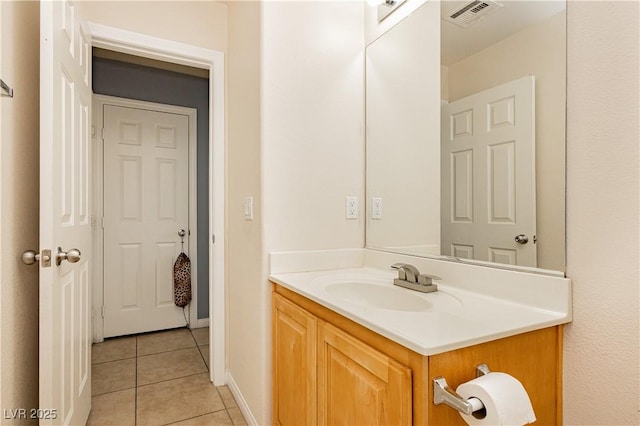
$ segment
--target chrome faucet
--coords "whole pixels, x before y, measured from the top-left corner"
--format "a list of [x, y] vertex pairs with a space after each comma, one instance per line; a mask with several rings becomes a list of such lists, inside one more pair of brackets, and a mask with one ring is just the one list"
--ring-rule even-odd
[[393, 284], [405, 288], [427, 293], [437, 291], [437, 285], [433, 284], [433, 280], [439, 280], [441, 277], [425, 274], [420, 274], [419, 270], [413, 265], [402, 263], [395, 263], [390, 267], [398, 271], [398, 278], [394, 279]]

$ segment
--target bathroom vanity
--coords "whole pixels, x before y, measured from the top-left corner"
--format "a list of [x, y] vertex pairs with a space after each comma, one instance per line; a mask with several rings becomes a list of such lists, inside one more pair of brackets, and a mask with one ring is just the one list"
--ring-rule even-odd
[[[518, 310], [509, 313], [510, 303], [443, 285], [437, 292], [423, 295], [384, 282], [392, 274], [364, 269], [272, 275], [273, 423], [284, 425], [301, 424], [310, 425], [337, 424], [398, 425], [403, 424], [466, 425], [455, 408], [433, 404], [433, 379], [443, 375], [452, 389], [476, 377], [476, 365], [485, 363], [493, 371], [505, 372], [519, 379], [529, 395], [539, 424], [561, 424], [561, 366], [562, 324], [571, 320], [568, 312], [556, 312], [520, 304], [510, 306]], [[357, 289], [354, 284], [365, 280], [369, 288]], [[478, 318], [464, 326], [466, 315]], [[486, 306], [484, 314], [478, 304]], [[396, 296], [406, 294], [407, 300]], [[497, 314], [492, 319], [489, 310]], [[443, 324], [448, 317], [453, 322]]]

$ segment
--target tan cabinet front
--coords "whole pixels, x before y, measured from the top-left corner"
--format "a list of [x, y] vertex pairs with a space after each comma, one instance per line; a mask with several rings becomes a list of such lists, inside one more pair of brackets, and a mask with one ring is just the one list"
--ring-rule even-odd
[[412, 419], [411, 370], [328, 323], [319, 320], [318, 329], [318, 423], [324, 425], [411, 425]]
[[316, 317], [280, 296], [274, 294], [273, 303], [273, 410], [273, 423], [279, 425], [316, 425], [317, 415], [316, 403], [317, 399], [316, 390], [316, 348], [317, 336]]

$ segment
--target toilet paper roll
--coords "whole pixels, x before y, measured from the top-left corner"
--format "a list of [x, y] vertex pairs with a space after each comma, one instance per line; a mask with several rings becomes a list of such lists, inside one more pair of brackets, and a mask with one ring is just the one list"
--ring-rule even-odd
[[460, 414], [468, 425], [507, 425], [520, 426], [534, 422], [536, 418], [528, 394], [520, 382], [509, 374], [498, 372], [492, 372], [460, 385], [455, 391], [465, 399], [473, 397], [478, 398], [483, 404], [486, 410], [486, 416], [481, 418], [471, 415]]

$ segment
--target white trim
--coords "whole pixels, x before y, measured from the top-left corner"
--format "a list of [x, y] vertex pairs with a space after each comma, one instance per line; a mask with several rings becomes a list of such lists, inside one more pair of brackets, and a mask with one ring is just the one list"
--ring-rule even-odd
[[225, 384], [225, 372], [226, 357], [225, 334], [225, 257], [224, 248], [225, 236], [224, 229], [225, 149], [225, 120], [224, 101], [225, 97], [224, 76], [224, 53], [155, 37], [93, 23], [87, 23], [87, 29], [92, 38], [92, 46], [98, 47], [144, 57], [206, 69], [210, 71], [209, 115], [210, 183], [210, 213], [209, 217], [210, 231], [209, 239], [214, 235], [218, 243], [210, 245], [209, 264], [209, 284], [210, 294], [209, 307], [213, 325], [210, 329], [210, 350], [211, 379], [216, 386]]
[[259, 424], [250, 409], [248, 404], [236, 383], [231, 374], [230, 371], [227, 371], [227, 378], [226, 376], [227, 385], [233, 396], [248, 425], [254, 426]]
[[198, 319], [194, 322], [191, 324], [195, 324], [195, 326], [191, 328], [200, 328], [209, 327], [210, 323], [209, 318], [204, 318], [202, 319]]
[[[197, 258], [197, 163], [197, 110], [193, 108], [177, 106], [104, 95], [93, 94], [92, 140], [94, 145], [93, 170], [93, 216], [95, 223], [93, 229], [94, 241], [93, 314], [99, 313], [104, 303], [104, 231], [99, 221], [104, 216], [103, 195], [104, 183], [103, 155], [104, 141], [102, 131], [104, 126], [103, 117], [103, 110], [105, 105], [112, 105], [161, 112], [184, 115], [188, 116], [188, 161], [189, 211], [188, 216], [190, 235], [188, 239], [189, 245], [189, 254], [193, 271], [198, 271]], [[189, 315], [189, 325], [195, 324], [197, 320], [197, 307], [198, 283], [197, 274], [192, 274], [192, 300], [188, 307]], [[104, 337], [104, 320], [101, 315], [94, 315], [94, 342], [101, 342]]]
[[92, 183], [92, 210], [91, 215], [94, 264], [92, 270], [92, 314], [93, 342], [98, 343], [104, 341], [104, 320], [101, 314], [101, 310], [104, 303], [104, 295], [103, 291], [104, 283], [104, 255], [103, 251], [104, 243], [104, 233], [102, 229], [103, 203], [103, 179], [104, 175], [103, 166], [103, 147], [102, 132], [103, 122], [101, 110], [95, 107], [96, 95], [92, 95], [91, 137], [92, 141], [92, 169], [91, 173]]

